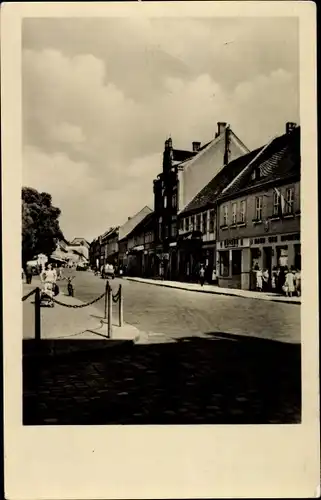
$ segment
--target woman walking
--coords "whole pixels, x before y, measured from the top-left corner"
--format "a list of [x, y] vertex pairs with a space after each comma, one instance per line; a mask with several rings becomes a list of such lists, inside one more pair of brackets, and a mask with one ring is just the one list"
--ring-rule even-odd
[[286, 273], [285, 279], [284, 290], [287, 297], [292, 297], [292, 295], [295, 290], [295, 283], [294, 274], [292, 268]]

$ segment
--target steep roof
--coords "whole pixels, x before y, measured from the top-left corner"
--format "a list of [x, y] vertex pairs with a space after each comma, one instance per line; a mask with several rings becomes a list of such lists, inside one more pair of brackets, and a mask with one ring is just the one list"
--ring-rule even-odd
[[211, 180], [194, 198], [182, 211], [180, 214], [183, 214], [196, 211], [214, 202], [222, 191], [244, 168], [262, 149], [262, 147], [237, 158], [224, 166]]
[[119, 240], [121, 240], [127, 237], [137, 225], [138, 224], [145, 218], [145, 216], [152, 212], [151, 208], [147, 206], [145, 206], [138, 212], [132, 217], [127, 220], [120, 228], [119, 231]]
[[133, 228], [133, 230], [129, 233], [128, 233], [127, 237], [129, 237], [136, 233], [138, 233], [141, 231], [148, 229], [148, 228], [153, 226], [154, 219], [155, 213], [153, 212], [149, 213]]
[[[263, 148], [261, 153], [239, 173], [221, 193], [220, 198], [230, 197], [234, 195], [250, 188], [259, 187], [273, 180], [276, 181], [284, 180], [293, 176], [300, 178], [300, 169], [301, 165], [300, 158], [300, 126], [291, 131], [291, 132], [275, 138]], [[253, 171], [260, 173], [253, 178]]]

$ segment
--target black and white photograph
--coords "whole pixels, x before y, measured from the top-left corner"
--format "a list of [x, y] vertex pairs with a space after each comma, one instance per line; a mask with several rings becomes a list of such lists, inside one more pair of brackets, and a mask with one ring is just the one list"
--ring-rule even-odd
[[254, 433], [277, 427], [300, 429], [304, 419], [303, 343], [306, 333], [316, 340], [315, 325], [304, 329], [301, 309], [317, 285], [303, 279], [310, 259], [303, 251], [302, 225], [309, 217], [308, 189], [304, 177], [310, 168], [313, 177], [317, 165], [305, 159], [303, 138], [310, 134], [302, 117], [302, 58], [299, 15], [253, 15], [198, 15], [197, 8], [188, 15], [127, 15], [119, 4], [120, 15], [57, 15], [27, 15], [21, 19], [20, 58], [21, 150], [20, 203], [20, 260], [17, 304], [21, 309], [22, 332], [14, 340], [21, 345], [21, 426], [30, 432], [69, 428], [141, 428], [201, 429], [204, 425], [219, 431], [227, 426], [241, 434], [250, 426]]

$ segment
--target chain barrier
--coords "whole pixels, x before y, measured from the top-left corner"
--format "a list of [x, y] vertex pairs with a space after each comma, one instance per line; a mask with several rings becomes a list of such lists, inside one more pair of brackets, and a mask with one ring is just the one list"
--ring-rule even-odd
[[24, 296], [22, 297], [22, 301], [24, 301], [34, 294], [35, 294], [36, 290], [36, 288], [34, 289], [28, 293]]
[[102, 299], [105, 295], [105, 290], [102, 294], [93, 300], [91, 302], [79, 305], [66, 304], [66, 303], [61, 302], [54, 298], [52, 298], [53, 302], [59, 305], [69, 308], [75, 308], [73, 309], [83, 308], [91, 305], [97, 302]]

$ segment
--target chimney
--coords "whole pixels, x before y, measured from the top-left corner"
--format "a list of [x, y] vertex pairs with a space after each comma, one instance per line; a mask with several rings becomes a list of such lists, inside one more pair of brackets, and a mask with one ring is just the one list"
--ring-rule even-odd
[[222, 134], [225, 130], [227, 126], [227, 123], [225, 122], [218, 122], [217, 124], [218, 130], [215, 137], [217, 137]]
[[292, 130], [294, 130], [297, 126], [297, 124], [293, 122], [287, 122], [286, 125], [286, 134], [288, 134], [292, 132]]
[[199, 142], [193, 142], [192, 144], [192, 148], [193, 152], [198, 152], [201, 146], [201, 143]]
[[165, 149], [171, 149], [172, 147], [172, 139], [170, 138], [166, 140], [165, 143]]
[[128, 217], [128, 221], [131, 220], [131, 217]]

